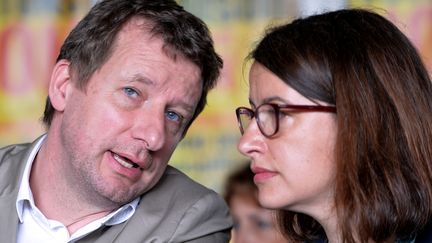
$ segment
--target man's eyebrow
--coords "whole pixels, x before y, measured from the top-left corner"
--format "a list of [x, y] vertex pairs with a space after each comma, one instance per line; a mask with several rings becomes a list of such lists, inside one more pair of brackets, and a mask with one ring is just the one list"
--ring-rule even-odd
[[136, 74], [130, 78], [130, 82], [138, 82], [148, 85], [153, 85], [154, 83], [155, 82], [150, 79], [140, 74]]
[[190, 104], [184, 103], [182, 103], [182, 107], [188, 112], [192, 115], [193, 115], [193, 112], [194, 114], [196, 108], [195, 107], [195, 106]]
[[[154, 85], [155, 83], [154, 81], [147, 77], [142, 75], [143, 74], [135, 74], [135, 75], [131, 77], [129, 82], [138, 82], [147, 85]], [[195, 113], [196, 107], [196, 105], [195, 104], [191, 104], [184, 102], [177, 102], [176, 104], [178, 105], [187, 112], [191, 114], [191, 116]]]
[[177, 109], [180, 109], [187, 113], [182, 115], [187, 119], [189, 119], [192, 117], [196, 110], [197, 105], [195, 104], [191, 104], [184, 101], [180, 101], [178, 100], [176, 101], [172, 101], [172, 103], [166, 108], [170, 109], [169, 107], [176, 109], [177, 106]]

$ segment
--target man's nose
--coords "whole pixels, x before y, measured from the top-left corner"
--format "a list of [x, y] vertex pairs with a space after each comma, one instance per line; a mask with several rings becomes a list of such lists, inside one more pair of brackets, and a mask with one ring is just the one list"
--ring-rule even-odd
[[133, 138], [143, 141], [145, 144], [146, 148], [152, 151], [156, 151], [162, 148], [165, 142], [166, 137], [165, 128], [165, 115], [163, 109], [151, 108], [143, 108], [142, 111], [138, 112], [136, 117], [134, 119], [132, 129], [132, 134]]

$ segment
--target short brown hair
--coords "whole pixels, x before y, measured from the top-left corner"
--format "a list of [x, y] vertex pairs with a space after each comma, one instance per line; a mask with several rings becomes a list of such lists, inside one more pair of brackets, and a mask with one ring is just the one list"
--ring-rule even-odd
[[[92, 74], [105, 63], [112, 53], [117, 34], [128, 20], [134, 17], [140, 17], [153, 23], [152, 34], [162, 37], [166, 46], [190, 60], [200, 68], [203, 90], [192, 121], [201, 113], [205, 106], [208, 91], [215, 86], [223, 64], [222, 60], [215, 51], [210, 33], [205, 23], [195, 16], [186, 11], [173, 0], [105, 0], [96, 4], [69, 34], [62, 46], [57, 60], [66, 59], [71, 63], [71, 69], [76, 76], [78, 87], [84, 88]], [[47, 97], [43, 120], [46, 126], [50, 126], [55, 111]]]
[[258, 206], [259, 206], [257, 195], [258, 189], [253, 180], [254, 174], [251, 170], [249, 162], [244, 162], [240, 164], [241, 165], [229, 174], [226, 180], [224, 191], [224, 198], [228, 205], [232, 204], [231, 203], [231, 199], [235, 196], [243, 196], [249, 198]]

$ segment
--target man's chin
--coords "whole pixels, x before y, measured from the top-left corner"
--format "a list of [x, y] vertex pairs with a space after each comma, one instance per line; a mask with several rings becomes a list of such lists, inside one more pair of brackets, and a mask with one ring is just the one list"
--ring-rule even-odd
[[102, 186], [98, 186], [95, 191], [102, 198], [108, 202], [106, 203], [113, 204], [119, 206], [123, 205], [133, 200], [141, 194], [140, 191], [142, 190], [134, 189], [134, 185], [128, 185], [124, 183], [117, 181], [105, 181]]

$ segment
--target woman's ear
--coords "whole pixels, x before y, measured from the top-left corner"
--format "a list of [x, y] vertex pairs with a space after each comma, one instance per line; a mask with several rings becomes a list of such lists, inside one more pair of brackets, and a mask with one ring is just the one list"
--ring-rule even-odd
[[68, 89], [72, 88], [72, 82], [70, 74], [70, 62], [66, 60], [60, 60], [55, 65], [52, 73], [49, 85], [48, 93], [52, 106], [58, 111], [63, 111], [66, 105], [67, 99]]

